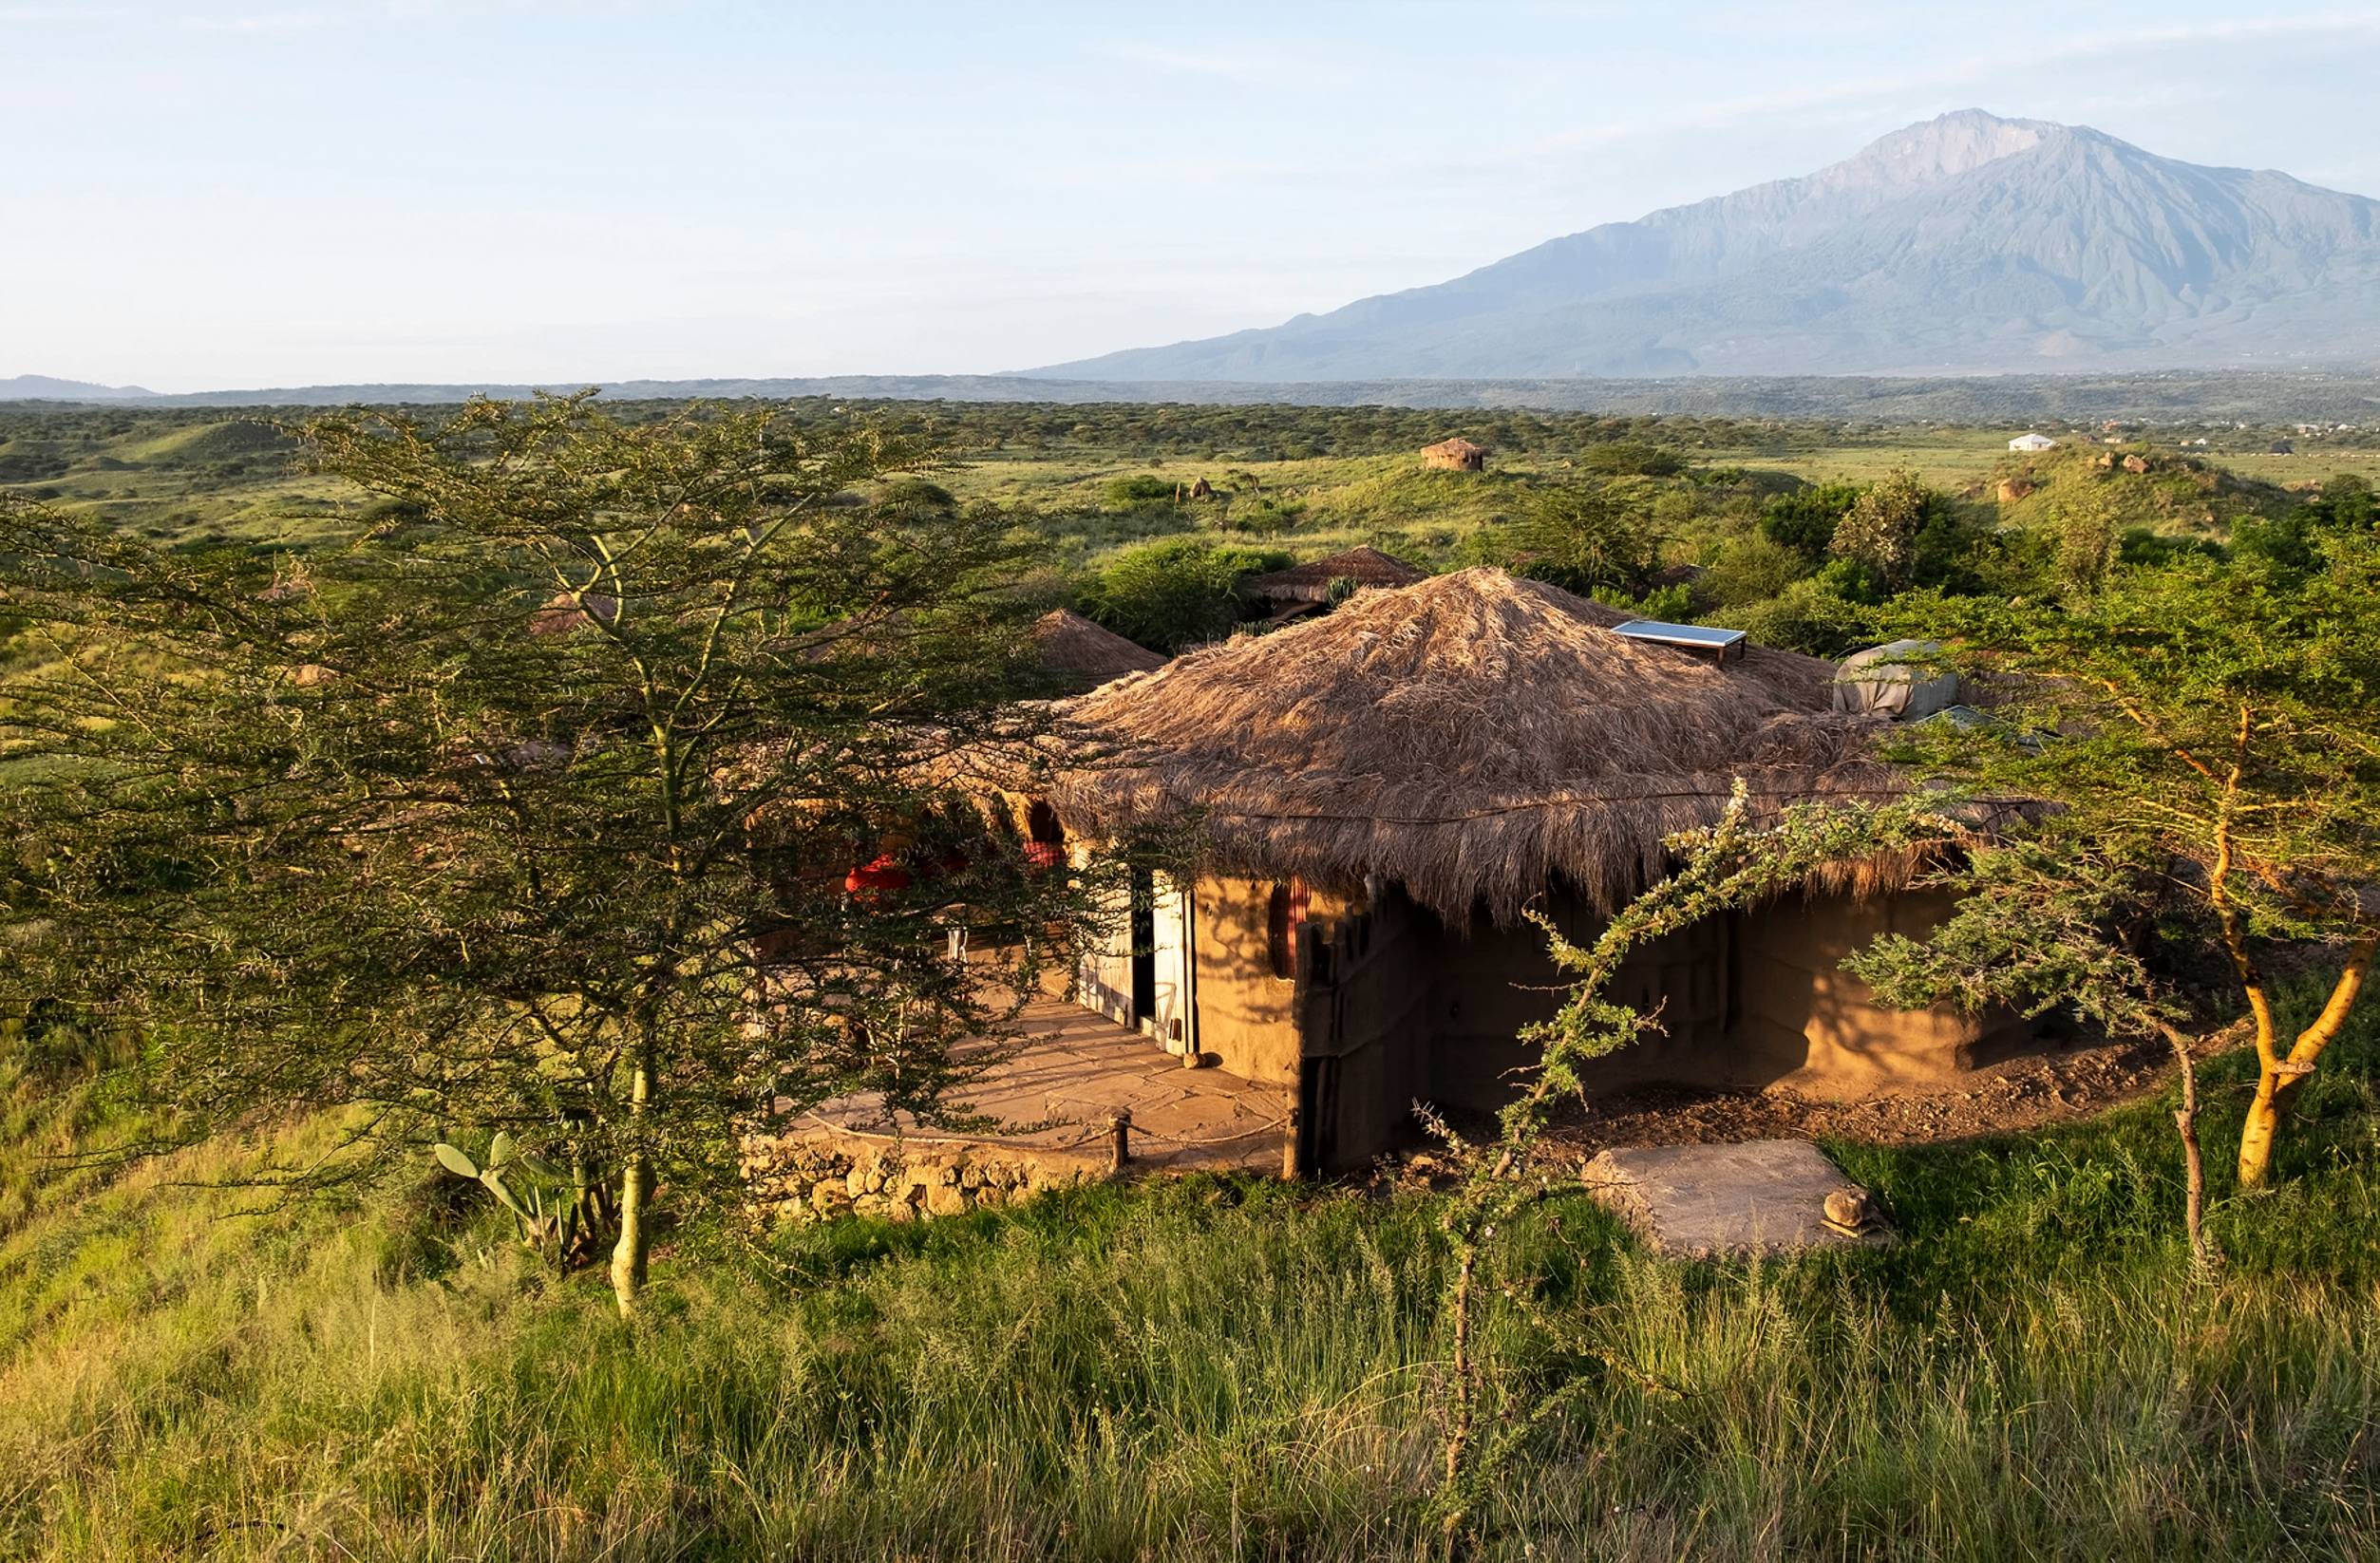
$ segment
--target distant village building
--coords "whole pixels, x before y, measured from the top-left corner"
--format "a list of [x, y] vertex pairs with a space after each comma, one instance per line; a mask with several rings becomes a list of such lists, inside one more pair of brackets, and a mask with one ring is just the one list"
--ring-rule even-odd
[[2036, 432], [2029, 432], [2008, 441], [2008, 448], [2012, 451], [2035, 452], [2054, 448], [2058, 442]]
[[1460, 437], [1453, 437], [1426, 447], [1421, 451], [1426, 466], [1433, 468], [1473, 471], [1483, 470], [1488, 448]]

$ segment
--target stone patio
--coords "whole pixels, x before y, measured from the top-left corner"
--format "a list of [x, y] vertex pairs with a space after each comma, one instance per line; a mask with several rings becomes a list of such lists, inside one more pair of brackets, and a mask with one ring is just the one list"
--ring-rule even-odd
[[[1069, 1003], [1045, 996], [1030, 1003], [1017, 1019], [1018, 1044], [986, 1079], [961, 1093], [965, 1105], [1011, 1127], [963, 1136], [910, 1123], [888, 1124], [879, 1097], [860, 1095], [784, 1117], [745, 1140], [745, 1169], [759, 1203], [782, 1215], [827, 1216], [853, 1211], [900, 1219], [1005, 1204], [1044, 1189], [1150, 1173], [1237, 1171], [1278, 1174], [1288, 1129], [1289, 1088], [1256, 1084], [1211, 1067], [1189, 1069], [1157, 1042]], [[1128, 1111], [1130, 1160], [1120, 1174], [1113, 1160], [1114, 1118]]]

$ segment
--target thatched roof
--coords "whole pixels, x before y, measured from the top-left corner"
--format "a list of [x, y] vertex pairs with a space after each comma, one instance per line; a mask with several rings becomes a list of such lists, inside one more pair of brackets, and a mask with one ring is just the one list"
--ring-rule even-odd
[[1725, 666], [1610, 632], [1629, 615], [1540, 583], [1473, 568], [1397, 590], [1364, 593], [1328, 617], [1193, 651], [1152, 673], [1122, 680], [1055, 707], [1065, 745], [1046, 793], [1071, 829], [1110, 835], [1140, 824], [1196, 819], [1216, 869], [1352, 885], [1379, 874], [1460, 924], [1482, 906], [1504, 921], [1558, 878], [1608, 911], [1670, 870], [1664, 837], [1717, 819], [1739, 775], [1762, 810], [1818, 796], [1871, 796], [1893, 790], [1893, 773], [1867, 753], [1876, 721], [1830, 713], [1832, 666], [1817, 659], [1760, 648]]
[[1031, 630], [1041, 666], [1049, 672], [1067, 676], [1086, 688], [1127, 673], [1151, 670], [1165, 665], [1166, 658], [1069, 610], [1056, 609], [1037, 619]]
[[1241, 585], [1243, 593], [1268, 602], [1326, 602], [1333, 580], [1348, 579], [1359, 589], [1397, 588], [1411, 585], [1428, 578], [1426, 571], [1369, 546], [1360, 546], [1325, 557], [1247, 578]]
[[1450, 456], [1488, 455], [1488, 448], [1462, 437], [1451, 437], [1422, 448], [1422, 455], [1440, 454]]

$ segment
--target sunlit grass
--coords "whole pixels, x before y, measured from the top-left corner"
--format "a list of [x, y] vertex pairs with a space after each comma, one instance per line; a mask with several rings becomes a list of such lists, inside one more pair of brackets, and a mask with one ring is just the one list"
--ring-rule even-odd
[[[650, 1318], [623, 1328], [599, 1276], [546, 1277], [431, 1177], [356, 1204], [263, 1210], [254, 1192], [186, 1184], [328, 1148], [326, 1125], [299, 1125], [255, 1146], [212, 1145], [117, 1177], [41, 1172], [27, 1155], [124, 1131], [74, 1083], [8, 1077], [11, 1158], [0, 1173], [0, 1554], [44, 1558], [301, 1555], [399, 1557], [1369, 1557], [1416, 1555], [1428, 1545], [1440, 1266], [1433, 1198], [1207, 1181], [1087, 1194], [911, 1228], [852, 1223], [784, 1234], [757, 1252], [690, 1234], [662, 1260]], [[1835, 1148], [1890, 1200], [1905, 1237], [1894, 1251], [1718, 1268], [1649, 1259], [1584, 1200], [1557, 1198], [1521, 1243], [1520, 1274], [1586, 1329], [1599, 1359], [1551, 1359], [1501, 1312], [1490, 1328], [1523, 1394], [1577, 1371], [1594, 1380], [1579, 1407], [1507, 1474], [1489, 1517], [1496, 1554], [1941, 1556], [2355, 1555], [2380, 1523], [2380, 1186], [2368, 1026], [2313, 1087], [2277, 1196], [2218, 1202], [2213, 1227], [2231, 1259], [2212, 1285], [2193, 1282], [2178, 1233], [2175, 1158], [2159, 1103], [2008, 1141], [1930, 1149]], [[2238, 1070], [2216, 1070], [2217, 1119], [2238, 1112]]]

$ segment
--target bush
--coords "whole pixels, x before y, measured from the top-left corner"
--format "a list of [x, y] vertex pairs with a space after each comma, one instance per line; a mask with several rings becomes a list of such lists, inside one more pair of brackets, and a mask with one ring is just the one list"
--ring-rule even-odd
[[1587, 472], [1608, 476], [1641, 476], [1665, 478], [1674, 476], [1682, 470], [1684, 463], [1675, 453], [1642, 442], [1621, 441], [1603, 443], [1588, 446], [1581, 454], [1577, 464]]
[[1827, 551], [1839, 557], [1863, 565], [1885, 583], [1896, 588], [1910, 583], [1915, 571], [1917, 539], [1929, 519], [1936, 497], [1912, 471], [1898, 468], [1881, 480], [1861, 491], [1838, 522]]
[[884, 508], [914, 510], [952, 511], [957, 508], [957, 499], [948, 488], [922, 478], [909, 477], [887, 481], [878, 491], [876, 503]]
[[1110, 508], [1130, 510], [1173, 503], [1179, 485], [1167, 480], [1145, 474], [1111, 478], [1103, 487], [1103, 499]]
[[1547, 492], [1538, 499], [1530, 514], [1508, 533], [1507, 543], [1515, 573], [1585, 595], [1615, 592], [1632, 597], [1642, 591], [1658, 562], [1658, 538], [1653, 529], [1632, 515], [1624, 502], [1607, 489], [1565, 488]]
[[1823, 558], [1842, 517], [1859, 498], [1861, 489], [1851, 483], [1832, 483], [1805, 487], [1771, 499], [1762, 507], [1761, 531], [1772, 540], [1799, 554], [1813, 563]]
[[1227, 634], [1239, 618], [1239, 605], [1234, 590], [1241, 574], [1286, 565], [1288, 556], [1277, 553], [1217, 547], [1196, 538], [1173, 537], [1121, 551], [1082, 592], [1082, 611], [1096, 621], [1140, 644], [1171, 652]]
[[1842, 593], [1840, 583], [1823, 574], [1793, 583], [1782, 595], [1745, 608], [1709, 615], [1709, 623], [1744, 630], [1754, 644], [1838, 660], [1878, 640], [1875, 608]]
[[1765, 528], [1745, 533], [1724, 542], [1697, 582], [1701, 596], [1719, 608], [1740, 608], [1778, 595], [1812, 570], [1810, 560], [1799, 551], [1776, 539]]

